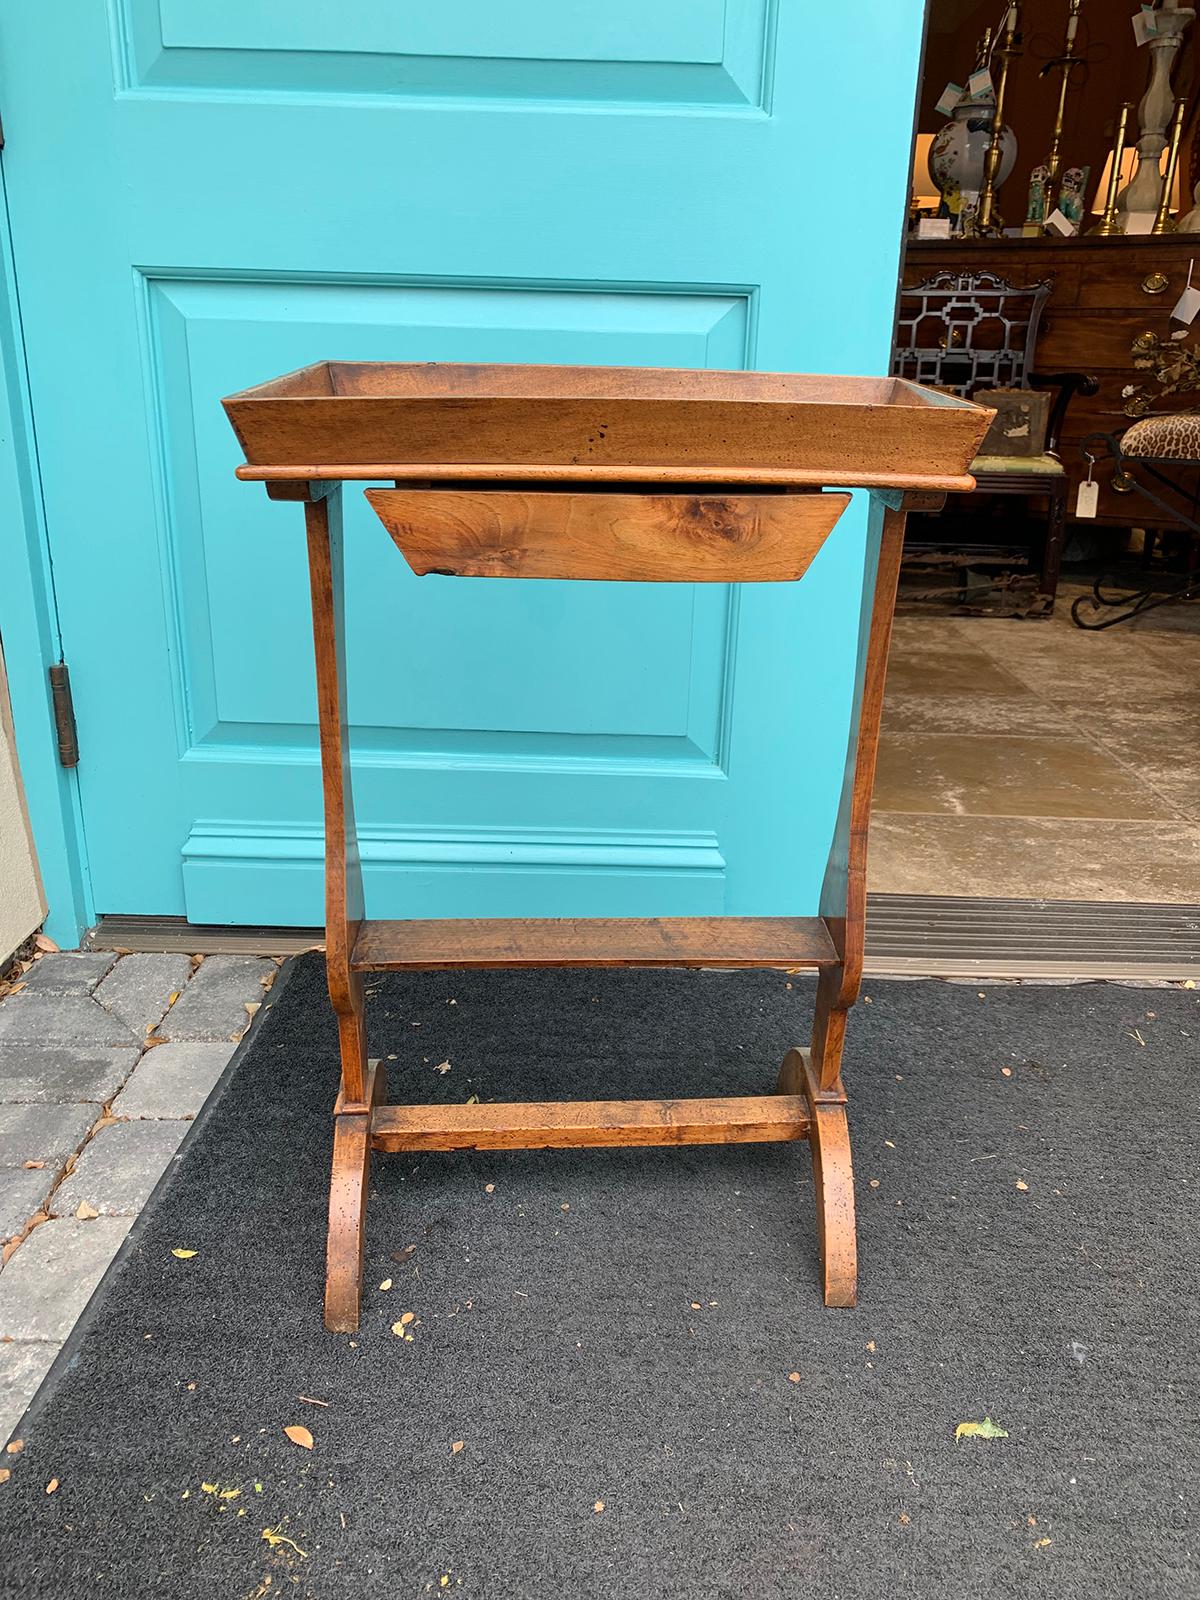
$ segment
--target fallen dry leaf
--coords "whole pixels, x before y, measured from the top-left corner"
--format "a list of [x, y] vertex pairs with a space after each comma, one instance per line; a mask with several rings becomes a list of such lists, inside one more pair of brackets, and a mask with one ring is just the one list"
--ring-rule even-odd
[[1003, 1076], [1010, 1077], [1012, 1076], [1012, 1067], [1005, 1066], [1000, 1069]]
[[434, 1070], [440, 1074], [445, 1075], [451, 1071], [451, 1064], [449, 1060], [445, 1060], [437, 1065]]
[[1017, 1190], [1024, 1192], [1028, 1192], [1029, 1185], [1022, 1179], [1017, 1179], [1015, 1187], [1016, 1185]]
[[793, 1383], [800, 1383], [800, 1375], [798, 1371], [792, 1371], [788, 1376], [789, 1381]]
[[85, 1201], [81, 1201], [78, 1206], [75, 1213], [75, 1217], [80, 1220], [91, 1220], [99, 1217], [99, 1212]]
[[34, 939], [34, 943], [37, 950], [43, 953], [56, 953], [61, 949], [53, 940], [43, 933], [38, 933]]
[[44, 1168], [46, 1164], [44, 1160], [28, 1160], [23, 1163], [24, 1169], [29, 1170], [40, 1170]]
[[194, 1258], [198, 1253], [195, 1249], [173, 1248], [171, 1251], [172, 1256], [181, 1260], [186, 1260]]
[[244, 1008], [252, 1019], [261, 1007], [261, 1002], [245, 1002]]
[[171, 992], [168, 998], [168, 1010], [179, 999], [181, 991], [176, 990]]
[[601, 1499], [594, 1502], [594, 1513], [602, 1513], [604, 1509], [604, 1503]]
[[307, 1552], [299, 1547], [295, 1541], [281, 1532], [282, 1524], [273, 1529], [263, 1528], [261, 1537], [273, 1549], [281, 1545], [289, 1546], [295, 1553], [303, 1559], [307, 1559]]
[[464, 1449], [464, 1441], [458, 1440], [452, 1443], [451, 1449], [453, 1454], [458, 1454]]
[[59, 1486], [59, 1480], [55, 1477], [48, 1482], [45, 1489], [45, 1494], [50, 1495], [56, 1492]]
[[6, 1447], [7, 1454], [16, 1454], [21, 1452], [24, 1448], [24, 1439], [16, 1438], [9, 1441]]
[[0, 1484], [7, 1482], [11, 1477], [11, 1469], [4, 1467], [0, 1469]]
[[415, 1244], [409, 1244], [402, 1249], [391, 1253], [391, 1259], [398, 1264], [403, 1264], [409, 1260], [416, 1253], [417, 1247]]
[[956, 1428], [955, 1435], [956, 1442], [963, 1437], [978, 1437], [986, 1439], [1003, 1438], [1009, 1437], [1008, 1432], [994, 1423], [990, 1417], [985, 1417], [982, 1422], [967, 1421], [959, 1423]]
[[485, 1192], [490, 1194], [494, 1192], [495, 1188], [495, 1183], [489, 1183], [485, 1185]]
[[301, 1425], [289, 1425], [282, 1429], [291, 1442], [304, 1449], [311, 1450], [314, 1445], [313, 1435], [307, 1428]]
[[393, 1285], [393, 1280], [389, 1277], [381, 1281], [379, 1285], [379, 1290], [385, 1292], [391, 1289]]

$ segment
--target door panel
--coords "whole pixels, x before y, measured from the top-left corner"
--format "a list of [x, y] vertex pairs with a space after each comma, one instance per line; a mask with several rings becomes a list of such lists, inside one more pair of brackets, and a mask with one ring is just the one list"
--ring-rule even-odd
[[115, 16], [119, 70], [124, 88], [201, 87], [255, 93], [285, 90], [506, 98], [758, 107], [767, 89], [773, 29], [770, 0], [608, 0], [602, 8], [551, 0], [524, 0], [518, 8], [451, 3], [423, 11], [382, 5], [376, 0], [347, 0], [337, 8], [295, 4], [290, 0], [206, 0], [118, 0]]
[[[302, 517], [232, 477], [240, 453], [217, 402], [222, 395], [322, 357], [886, 371], [921, 8], [871, 0], [875, 48], [850, 68], [835, 47], [833, 21], [769, 0], [503, 8], [462, 0], [415, 15], [379, 0], [207, 0], [74, 0], [0, 19], [5, 165], [48, 526], [83, 749], [79, 778], [96, 911], [180, 915], [207, 922], [313, 923], [320, 919], [320, 801]], [[799, 586], [663, 586], [415, 579], [353, 486], [347, 494], [350, 711], [372, 915], [803, 912], [813, 909], [829, 844], [845, 754], [863, 541], [862, 505], [852, 506]], [[871, 124], [837, 122], [849, 195], [830, 198], [818, 148], [852, 90]]]

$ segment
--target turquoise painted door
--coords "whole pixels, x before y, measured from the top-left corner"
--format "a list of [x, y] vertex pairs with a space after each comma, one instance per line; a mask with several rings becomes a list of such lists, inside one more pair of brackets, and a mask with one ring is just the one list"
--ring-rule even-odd
[[[79, 796], [95, 912], [182, 915], [201, 922], [316, 923], [320, 917], [320, 798], [301, 515], [232, 477], [239, 454], [218, 397], [318, 358], [570, 362], [884, 373], [888, 354], [920, 38], [920, 0], [867, 0], [855, 10], [855, 49], [841, 37], [841, 8], [784, 0], [529, 0], [517, 7], [467, 0], [420, 8], [370, 0], [67, 0], [5, 8], [0, 29], [5, 176], [36, 439], [64, 650], [72, 672], [80, 737]], [[354, 489], [347, 504], [356, 788], [373, 915], [798, 912], [813, 910], [836, 812], [849, 710], [866, 513], [854, 506], [800, 587], [471, 584], [413, 578]]]

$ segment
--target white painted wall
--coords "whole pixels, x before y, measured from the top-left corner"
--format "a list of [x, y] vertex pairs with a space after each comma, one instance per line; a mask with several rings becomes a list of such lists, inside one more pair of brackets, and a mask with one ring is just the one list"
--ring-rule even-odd
[[15, 745], [3, 655], [0, 650], [0, 964], [5, 960], [44, 919], [46, 908], [33, 848], [31, 832], [16, 760]]

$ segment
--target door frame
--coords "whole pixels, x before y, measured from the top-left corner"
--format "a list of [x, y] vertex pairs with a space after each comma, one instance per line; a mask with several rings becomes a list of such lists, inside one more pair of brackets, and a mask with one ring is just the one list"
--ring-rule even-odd
[[43, 499], [12, 245], [10, 211], [0, 156], [0, 385], [0, 502], [12, 507], [15, 535], [3, 554], [8, 581], [0, 586], [0, 636], [4, 646], [19, 770], [29, 812], [35, 853], [49, 909], [45, 929], [62, 948], [76, 948], [95, 918], [77, 772], [60, 764], [47, 669], [63, 657]]

